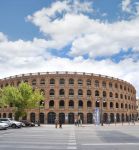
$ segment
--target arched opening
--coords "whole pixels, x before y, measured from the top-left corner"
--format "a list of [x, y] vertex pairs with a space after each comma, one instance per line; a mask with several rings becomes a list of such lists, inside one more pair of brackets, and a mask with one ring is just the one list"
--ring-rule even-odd
[[91, 101], [87, 101], [87, 107], [90, 108], [92, 107], [92, 102]]
[[110, 102], [110, 107], [112, 110], [113, 106], [113, 102]]
[[74, 79], [70, 78], [72, 79], [69, 79], [69, 84], [73, 85], [74, 83]]
[[122, 118], [121, 119], [123, 123], [125, 121], [124, 116], [124, 114], [122, 112]]
[[60, 100], [59, 103], [59, 107], [64, 107], [65, 103], [64, 100]]
[[35, 113], [32, 112], [30, 115], [30, 121], [35, 123], [35, 119], [36, 121], [35, 117]]
[[118, 112], [116, 115], [116, 122], [120, 122], [120, 116]]
[[114, 114], [112, 113], [110, 113], [110, 122], [113, 123], [114, 123]]
[[45, 79], [41, 79], [40, 82], [41, 85], [45, 85]]
[[65, 84], [65, 79], [61, 78], [59, 82], [61, 84]]
[[59, 95], [64, 95], [65, 94], [64, 89], [60, 89], [59, 91]]
[[87, 96], [91, 96], [91, 90], [87, 90]]
[[6, 118], [7, 117], [5, 112], [4, 114], [3, 112], [3, 118]]
[[55, 95], [55, 93], [54, 89], [50, 89], [50, 93], [49, 91], [50, 96]]
[[70, 124], [74, 124], [74, 113], [69, 113], [68, 116], [68, 123]]
[[93, 122], [93, 117], [92, 113], [87, 113], [87, 123], [92, 124]]
[[79, 89], [78, 91], [78, 95], [83, 95], [83, 93], [82, 89]]
[[56, 113], [52, 112], [49, 112], [48, 115], [48, 122], [47, 120], [48, 124], [54, 124], [55, 123]]
[[107, 113], [104, 113], [103, 116], [103, 122], [106, 123], [107, 123], [108, 119], [108, 117]]
[[99, 103], [100, 102], [96, 101], [96, 107], [99, 107]]
[[91, 85], [91, 80], [89, 79], [87, 79], [87, 85]]
[[99, 96], [99, 91], [97, 89], [95, 92], [95, 96]]
[[60, 119], [63, 125], [65, 122], [65, 114], [63, 113], [59, 113], [59, 121]]
[[55, 84], [55, 80], [54, 79], [50, 79], [50, 83], [51, 85]]
[[71, 100], [69, 102], [69, 107], [74, 107], [74, 102], [75, 101]]
[[49, 104], [49, 108], [54, 108], [54, 101], [52, 100], [50, 100]]
[[39, 115], [40, 119], [40, 123], [44, 124], [44, 113], [40, 113], [40, 117]]
[[95, 80], [95, 87], [99, 87], [99, 81], [97, 80]]
[[106, 91], [103, 91], [103, 97], [106, 97], [107, 96]]
[[106, 82], [104, 80], [102, 83], [102, 87], [105, 88], [106, 88]]
[[69, 95], [74, 95], [74, 90], [73, 89], [69, 89]]
[[78, 102], [78, 107], [81, 108], [83, 107], [83, 102], [84, 101], [80, 100]]
[[78, 85], [82, 85], [83, 83], [84, 82], [80, 79], [78, 79]]

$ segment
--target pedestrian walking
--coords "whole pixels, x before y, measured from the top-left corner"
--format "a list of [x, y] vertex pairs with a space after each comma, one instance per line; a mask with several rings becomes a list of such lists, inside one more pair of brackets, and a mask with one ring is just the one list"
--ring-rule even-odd
[[55, 128], [57, 128], [58, 124], [58, 120], [59, 119], [55, 118]]
[[59, 119], [59, 128], [62, 128], [62, 121], [63, 120]]
[[74, 122], [75, 126], [77, 126], [77, 120], [76, 118]]

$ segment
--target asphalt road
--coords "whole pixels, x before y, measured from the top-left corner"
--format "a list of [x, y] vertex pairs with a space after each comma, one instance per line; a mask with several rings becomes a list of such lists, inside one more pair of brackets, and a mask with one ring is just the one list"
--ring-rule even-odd
[[35, 127], [18, 129], [0, 130], [0, 150], [58, 150], [56, 149], [63, 150], [71, 149], [84, 150], [135, 150], [139, 150], [139, 125], [123, 125], [125, 126], [119, 125], [113, 125], [107, 126], [109, 125], [100, 126], [88, 125], [84, 125], [81, 127], [76, 127], [73, 125], [64, 125], [62, 129], [59, 128], [55, 129], [54, 125], [44, 125], [40, 127]]

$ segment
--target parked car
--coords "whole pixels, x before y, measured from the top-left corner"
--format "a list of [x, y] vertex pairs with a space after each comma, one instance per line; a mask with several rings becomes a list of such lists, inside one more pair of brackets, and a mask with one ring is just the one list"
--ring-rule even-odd
[[22, 123], [11, 119], [12, 118], [0, 118], [0, 121], [4, 123], [7, 123], [10, 127], [15, 128], [21, 128], [22, 127]]
[[20, 121], [26, 125], [24, 126], [34, 127], [36, 125], [34, 123], [26, 120], [22, 120]]
[[0, 130], [4, 129], [4, 130], [8, 129], [9, 125], [6, 123], [4, 123], [0, 121]]

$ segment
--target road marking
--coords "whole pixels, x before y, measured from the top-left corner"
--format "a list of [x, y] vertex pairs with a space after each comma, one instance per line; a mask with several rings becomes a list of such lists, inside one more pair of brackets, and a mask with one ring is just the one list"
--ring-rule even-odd
[[139, 143], [87, 143], [83, 144], [80, 144], [86, 146], [92, 146], [90, 145], [95, 146], [115, 146], [113, 145], [117, 146], [120, 145], [118, 146], [123, 145], [139, 145]]
[[68, 146], [67, 149], [77, 149], [77, 147], [73, 146]]
[[75, 131], [73, 129], [69, 136], [69, 139], [67, 149], [77, 149], [76, 144]]

